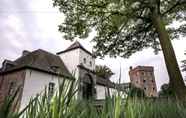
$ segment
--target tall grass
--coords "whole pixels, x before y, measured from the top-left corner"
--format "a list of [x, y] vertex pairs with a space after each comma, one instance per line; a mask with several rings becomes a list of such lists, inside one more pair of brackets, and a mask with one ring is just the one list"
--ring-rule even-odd
[[1, 107], [0, 112], [0, 118], [17, 118], [21, 117], [28, 118], [186, 118], [186, 107], [184, 104], [174, 101], [174, 102], [170, 100], [161, 100], [157, 99], [155, 100], [143, 99], [133, 98], [129, 98], [124, 102], [120, 95], [121, 94], [116, 95], [111, 98], [112, 97], [107, 97], [102, 106], [100, 107], [95, 106], [93, 101], [80, 100], [75, 97], [75, 92], [76, 94], [77, 90], [73, 82], [62, 82], [59, 86], [59, 87], [52, 99], [49, 97], [47, 91], [46, 91], [42, 94], [37, 96], [34, 98], [30, 100], [30, 102], [27, 107], [20, 112], [11, 112], [10, 107], [12, 103], [13, 99], [13, 96], [11, 99], [7, 99], [4, 105]]
[[150, 99], [144, 99], [138, 100], [140, 99], [135, 99], [133, 98], [128, 100], [125, 108], [125, 117], [128, 118], [186, 118], [186, 106], [182, 103], [178, 101], [167, 100], [165, 99], [162, 100], [158, 99], [154, 100]]

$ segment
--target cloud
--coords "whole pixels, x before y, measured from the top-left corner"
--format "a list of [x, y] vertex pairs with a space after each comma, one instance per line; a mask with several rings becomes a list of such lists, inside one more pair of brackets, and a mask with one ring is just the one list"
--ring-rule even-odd
[[[64, 40], [63, 41], [62, 34], [58, 32], [58, 26], [64, 19], [63, 15], [56, 9], [52, 7], [52, 0], [0, 0], [0, 51], [0, 63], [5, 59], [13, 60], [21, 55], [21, 52], [26, 49], [31, 51], [39, 48], [55, 53], [65, 49], [72, 43]], [[168, 76], [165, 65], [162, 53], [158, 55], [154, 55], [153, 51], [150, 49], [144, 49], [143, 51], [133, 54], [129, 59], [117, 58], [111, 58], [107, 57], [103, 60], [97, 59], [95, 63], [109, 66], [115, 74], [112, 79], [112, 80], [117, 82], [120, 70], [120, 65], [121, 67], [122, 82], [128, 82], [129, 80], [128, 71], [130, 66], [145, 65], [149, 65], [154, 66], [155, 72], [156, 82], [159, 89], [162, 83], [168, 82]], [[184, 44], [186, 44], [186, 40], [177, 40], [173, 42], [175, 51], [177, 55], [178, 61], [179, 63], [182, 59], [186, 58], [183, 53], [186, 48]], [[81, 42], [90, 52], [93, 44], [89, 42], [94, 36], [95, 32], [92, 33], [88, 40], [81, 40]], [[183, 36], [182, 39], [186, 39]]]
[[57, 25], [59, 24], [59, 20], [57, 23], [56, 21], [61, 18], [61, 14], [57, 13], [57, 9], [52, 8], [52, 4], [51, 4], [50, 0], [31, 0], [29, 1], [25, 0], [13, 1], [1, 0], [0, 3], [0, 36], [1, 34], [0, 43], [0, 50], [1, 48], [0, 57], [0, 62], [2, 62], [5, 58], [13, 60], [19, 56], [20, 56], [22, 51], [26, 49], [29, 50], [34, 50], [40, 48], [50, 51], [54, 53], [63, 49], [67, 46], [68, 46], [70, 42], [62, 40], [61, 34], [57, 31]]

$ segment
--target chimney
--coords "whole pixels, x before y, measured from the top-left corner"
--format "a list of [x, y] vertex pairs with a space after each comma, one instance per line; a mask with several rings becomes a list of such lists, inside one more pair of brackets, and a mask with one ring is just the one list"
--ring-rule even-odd
[[31, 52], [27, 50], [25, 50], [22, 52], [22, 56], [25, 56]]

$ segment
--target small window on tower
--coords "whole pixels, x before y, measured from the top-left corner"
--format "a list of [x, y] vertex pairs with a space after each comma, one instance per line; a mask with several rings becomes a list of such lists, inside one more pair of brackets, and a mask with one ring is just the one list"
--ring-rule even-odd
[[83, 59], [83, 60], [86, 65], [86, 58]]
[[90, 66], [92, 66], [92, 62], [90, 60]]

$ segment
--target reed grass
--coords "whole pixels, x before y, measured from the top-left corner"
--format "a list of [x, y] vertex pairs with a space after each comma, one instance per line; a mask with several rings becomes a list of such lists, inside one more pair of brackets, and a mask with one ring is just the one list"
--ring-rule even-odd
[[67, 84], [64, 82], [59, 85], [58, 89], [52, 99], [48, 96], [47, 90], [42, 94], [37, 96], [30, 100], [30, 102], [26, 108], [19, 112], [12, 112], [10, 107], [15, 96], [16, 96], [17, 92], [11, 97], [6, 99], [4, 103], [0, 109], [0, 118], [186, 118], [186, 106], [182, 103], [178, 101], [166, 100], [167, 99], [162, 100], [158, 99], [154, 100], [152, 99], [148, 99], [128, 98], [127, 100], [123, 100], [119, 93], [112, 97], [107, 97], [103, 103], [102, 107], [97, 108], [94, 104], [94, 101], [80, 100], [76, 98], [75, 94], [77, 90], [73, 82], [68, 82]]

